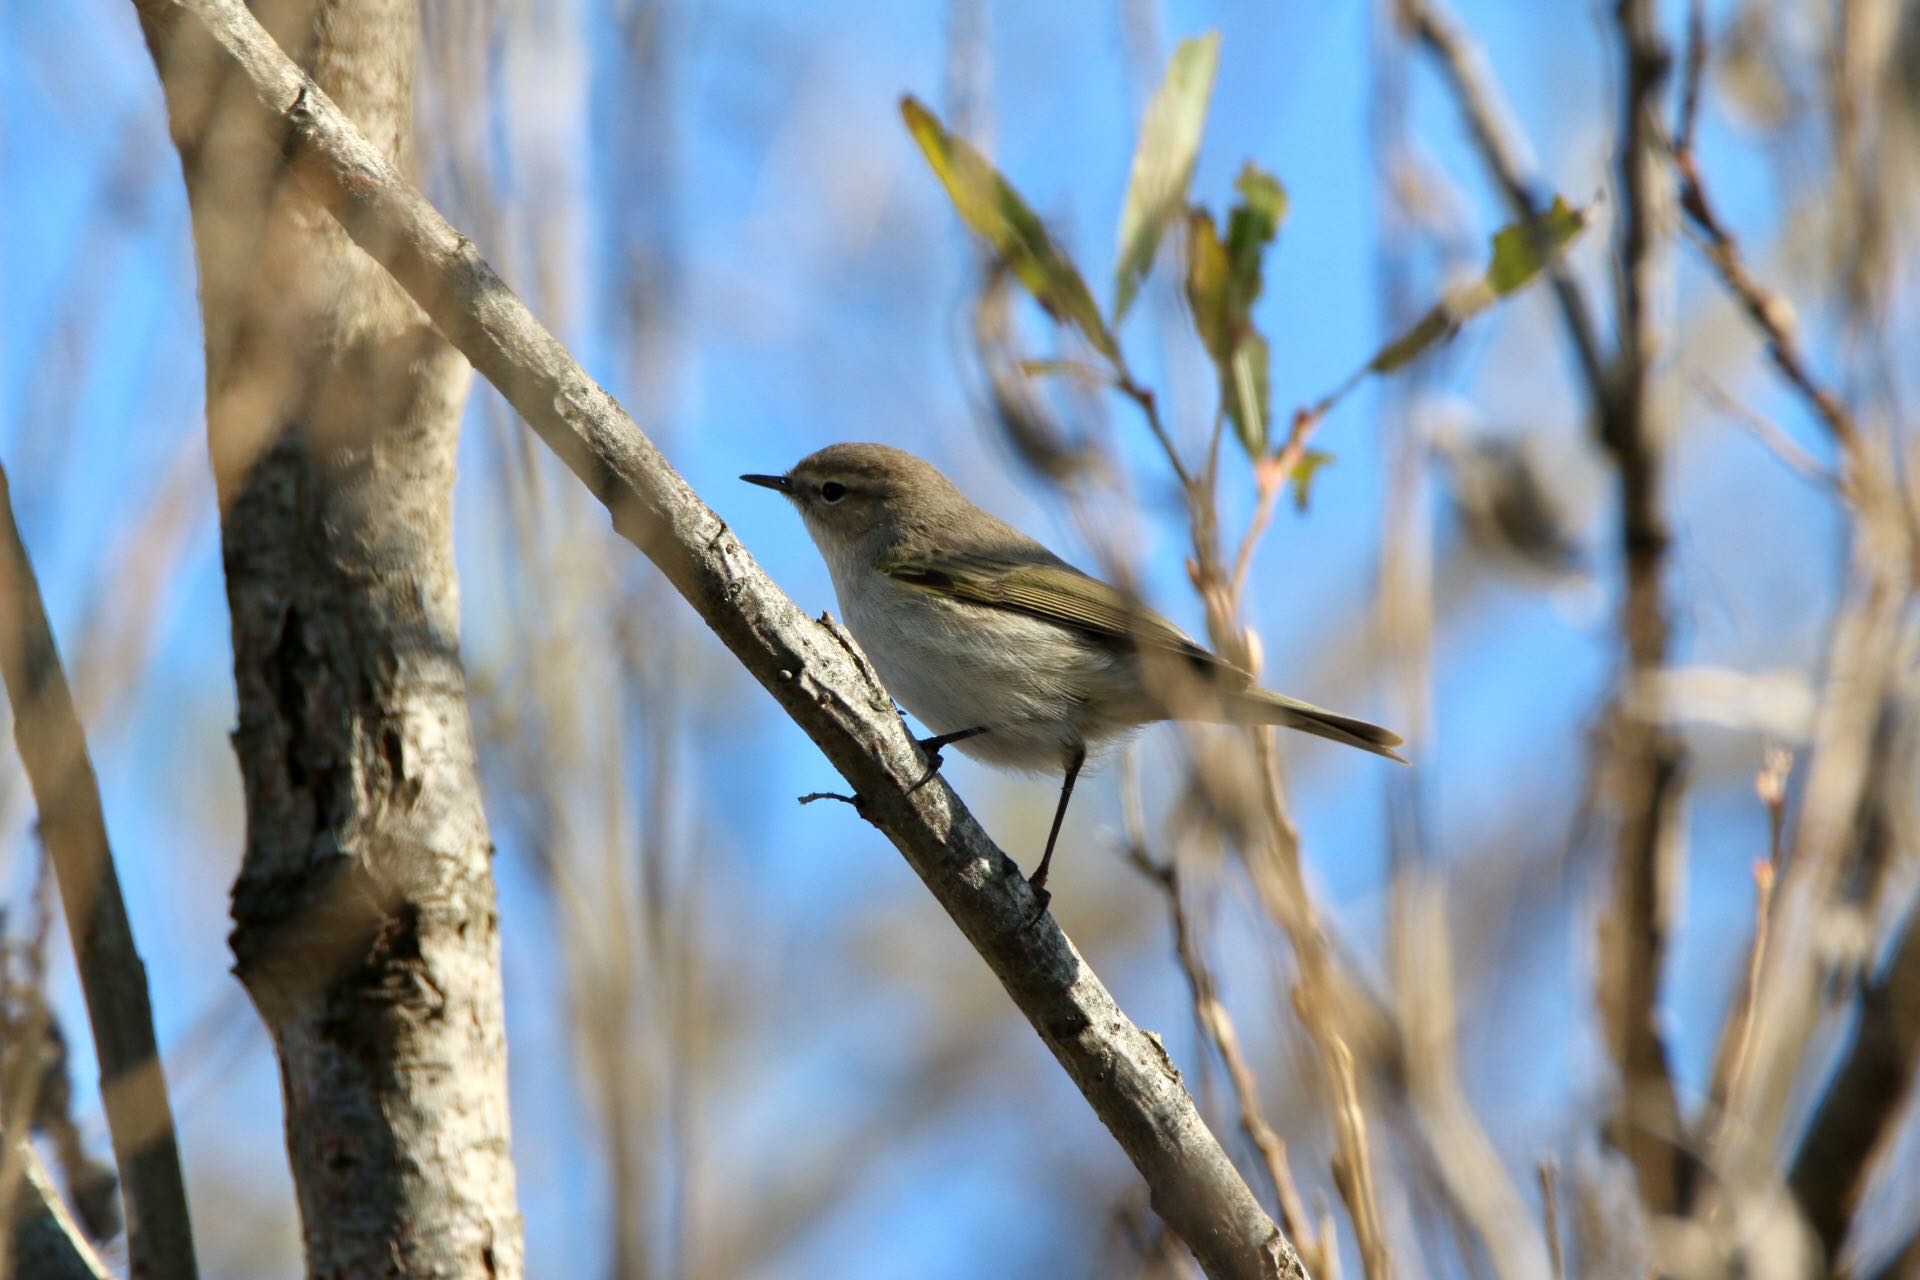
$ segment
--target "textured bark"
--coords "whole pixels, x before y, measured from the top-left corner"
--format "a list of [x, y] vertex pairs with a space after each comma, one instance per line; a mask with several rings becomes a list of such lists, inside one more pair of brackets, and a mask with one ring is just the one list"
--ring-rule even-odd
[[[287, 1135], [310, 1276], [518, 1276], [523, 1257], [510, 1154], [495, 895], [458, 645], [458, 598], [451, 551], [450, 498], [458, 426], [470, 369], [385, 273], [286, 177], [282, 138], [202, 29], [161, 10], [141, 10], [191, 199], [206, 337], [209, 438], [219, 500], [238, 699], [237, 751], [245, 790], [248, 842], [232, 905], [236, 968], [274, 1038], [281, 1068]], [[267, 0], [258, 16], [398, 170], [411, 169], [411, 85], [418, 19], [410, 0]]]
[[1297, 1254], [1258, 1203], [1198, 1113], [1158, 1039], [1131, 1023], [1050, 917], [1029, 926], [1034, 901], [1017, 867], [992, 843], [940, 777], [920, 785], [926, 763], [847, 633], [804, 617], [602, 388], [589, 378], [461, 236], [417, 194], [317, 88], [284, 59], [234, 0], [136, 0], [148, 23], [205, 26], [249, 83], [261, 107], [287, 126], [285, 151], [296, 181], [384, 265], [609, 509], [616, 529], [644, 551], [717, 636], [805, 731], [862, 797], [861, 812], [887, 834], [992, 970], [1146, 1180], [1154, 1208], [1192, 1248], [1210, 1277], [1305, 1277]]

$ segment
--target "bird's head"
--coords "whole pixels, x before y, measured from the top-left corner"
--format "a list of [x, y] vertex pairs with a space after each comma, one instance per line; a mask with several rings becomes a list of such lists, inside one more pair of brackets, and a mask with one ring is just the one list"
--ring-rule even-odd
[[902, 450], [878, 444], [848, 443], [829, 446], [804, 458], [784, 475], [743, 474], [742, 480], [783, 493], [796, 506], [817, 546], [830, 563], [865, 558], [869, 563], [880, 552], [920, 533], [931, 524], [969, 506], [951, 483], [930, 464]]

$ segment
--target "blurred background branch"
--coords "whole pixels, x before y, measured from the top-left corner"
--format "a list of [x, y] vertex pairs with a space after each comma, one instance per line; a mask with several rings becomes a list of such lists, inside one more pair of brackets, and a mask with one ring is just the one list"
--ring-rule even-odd
[[[0, 668], [14, 717], [14, 739], [37, 803], [40, 834], [54, 873], [74, 949], [100, 1069], [99, 1085], [127, 1203], [130, 1262], [137, 1272], [163, 1280], [192, 1280], [197, 1271], [171, 1106], [156, 1043], [146, 970], [136, 948], [107, 834], [97, 779], [33, 570], [16, 521], [6, 470], [0, 468]], [[7, 1099], [34, 1116], [31, 1094]], [[22, 1139], [11, 1123], [6, 1132], [9, 1154]], [[0, 1203], [12, 1204], [15, 1187], [0, 1187]], [[7, 1039], [31, 1064], [35, 1050]], [[40, 1089], [40, 1070], [28, 1068], [33, 1090]]]

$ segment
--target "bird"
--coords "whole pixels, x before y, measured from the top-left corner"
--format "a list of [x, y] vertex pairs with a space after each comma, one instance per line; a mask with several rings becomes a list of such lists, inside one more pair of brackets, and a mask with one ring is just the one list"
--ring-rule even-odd
[[1251, 673], [1211, 652], [1131, 595], [1072, 566], [1035, 540], [975, 505], [933, 465], [901, 449], [873, 443], [839, 443], [815, 451], [783, 474], [745, 474], [741, 480], [781, 493], [794, 505], [827, 566], [845, 624], [896, 701], [932, 733], [918, 742], [937, 771], [945, 746], [996, 767], [1034, 772], [1063, 771], [1063, 781], [1042, 858], [1029, 879], [1039, 919], [1052, 899], [1045, 885], [1074, 785], [1091, 752], [1141, 725], [1170, 719], [1285, 726], [1399, 761], [1400, 736], [1383, 727], [1257, 687]]

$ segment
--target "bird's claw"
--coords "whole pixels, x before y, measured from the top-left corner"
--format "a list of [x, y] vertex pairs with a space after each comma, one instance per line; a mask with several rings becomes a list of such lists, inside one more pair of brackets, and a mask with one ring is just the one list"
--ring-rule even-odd
[[928, 767], [921, 777], [909, 787], [909, 793], [919, 790], [939, 772], [944, 762], [943, 747], [989, 732], [987, 726], [977, 726], [951, 733], [916, 739], [916, 743], [928, 759]]

